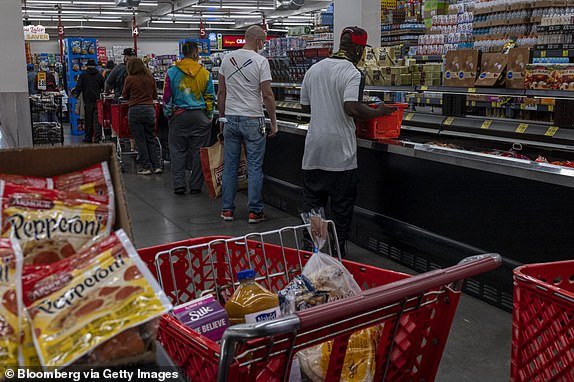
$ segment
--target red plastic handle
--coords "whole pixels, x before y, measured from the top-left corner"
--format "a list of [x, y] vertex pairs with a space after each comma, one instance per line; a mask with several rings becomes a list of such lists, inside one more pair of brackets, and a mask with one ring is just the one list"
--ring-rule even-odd
[[309, 329], [324, 325], [330, 322], [338, 322], [355, 316], [399, 301], [405, 298], [415, 296], [430, 290], [435, 289], [496, 268], [500, 266], [502, 262], [500, 256], [496, 254], [488, 254], [467, 258], [457, 265], [447, 268], [424, 273], [365, 291], [357, 296], [334, 302], [296, 313], [301, 322], [301, 330]]

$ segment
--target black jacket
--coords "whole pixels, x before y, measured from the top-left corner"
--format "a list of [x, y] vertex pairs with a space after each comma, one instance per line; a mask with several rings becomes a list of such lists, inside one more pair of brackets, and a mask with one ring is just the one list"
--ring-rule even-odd
[[85, 72], [81, 74], [74, 90], [74, 94], [78, 97], [82, 93], [84, 103], [94, 103], [100, 98], [100, 94], [103, 92], [104, 86], [104, 81], [103, 77], [96, 68], [90, 67]]
[[125, 63], [117, 64], [107, 78], [105, 83], [106, 93], [112, 90], [114, 91], [114, 95], [116, 99], [121, 97], [125, 81], [128, 75], [127, 68]]

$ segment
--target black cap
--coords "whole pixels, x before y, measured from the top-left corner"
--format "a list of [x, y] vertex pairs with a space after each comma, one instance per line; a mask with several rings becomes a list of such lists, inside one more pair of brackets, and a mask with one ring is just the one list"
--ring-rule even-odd
[[125, 48], [123, 51], [123, 55], [126, 56], [136, 56], [136, 53], [134, 49], [132, 48]]
[[89, 59], [86, 64], [87, 67], [96, 67], [96, 63], [95, 60], [91, 59]]

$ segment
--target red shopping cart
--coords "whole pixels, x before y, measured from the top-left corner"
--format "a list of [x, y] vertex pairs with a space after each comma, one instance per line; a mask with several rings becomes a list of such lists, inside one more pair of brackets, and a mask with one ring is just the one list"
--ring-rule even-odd
[[[169, 314], [160, 320], [159, 340], [175, 363], [184, 370], [188, 378], [193, 381], [287, 381], [295, 354], [299, 351], [334, 339], [325, 381], [339, 381], [350, 336], [355, 332], [384, 323], [377, 347], [375, 381], [432, 381], [435, 377], [459, 300], [462, 281], [466, 278], [497, 267], [501, 261], [499, 255], [483, 255], [467, 259], [457, 266], [411, 277], [406, 275], [345, 260], [341, 261], [364, 290], [360, 295], [316, 307], [271, 321], [252, 325], [236, 325], [227, 330], [220, 345], [187, 328]], [[235, 238], [217, 237], [198, 238], [141, 250], [140, 255], [148, 265], [174, 304], [181, 304], [209, 292], [226, 302], [238, 285], [235, 272], [252, 267], [260, 275], [258, 282], [273, 291], [281, 290], [299, 273], [312, 254], [301, 249], [307, 225], [303, 225]], [[326, 252], [339, 254], [338, 247], [329, 245]], [[333, 223], [329, 222], [330, 237], [336, 237]]]
[[[122, 170], [124, 170], [122, 141], [133, 139], [128, 120], [129, 105], [125, 102], [120, 102], [111, 104], [111, 127], [114, 133], [116, 140], [116, 151]], [[155, 129], [157, 135], [158, 121], [158, 116], [162, 106], [158, 103], [154, 103], [155, 113]], [[156, 134], [155, 140], [159, 150], [160, 161], [163, 169], [163, 158], [161, 142]]]
[[560, 262], [525, 265], [514, 269], [514, 293], [513, 332], [511, 366], [511, 382], [574, 381], [574, 260]]

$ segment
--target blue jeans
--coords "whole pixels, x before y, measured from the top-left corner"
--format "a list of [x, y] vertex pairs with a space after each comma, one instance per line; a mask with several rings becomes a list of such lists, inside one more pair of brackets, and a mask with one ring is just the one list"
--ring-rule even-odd
[[264, 122], [263, 118], [257, 118], [233, 116], [226, 116], [228, 121], [225, 125], [224, 130], [224, 168], [222, 178], [222, 209], [226, 211], [235, 211], [235, 206], [234, 202], [237, 189], [238, 177], [238, 170], [242, 148], [242, 144], [245, 143], [248, 169], [248, 206], [250, 212], [261, 213], [264, 207], [262, 196], [262, 191], [264, 175], [262, 167], [264, 158], [266, 142], [266, 137], [260, 133], [260, 125]]

